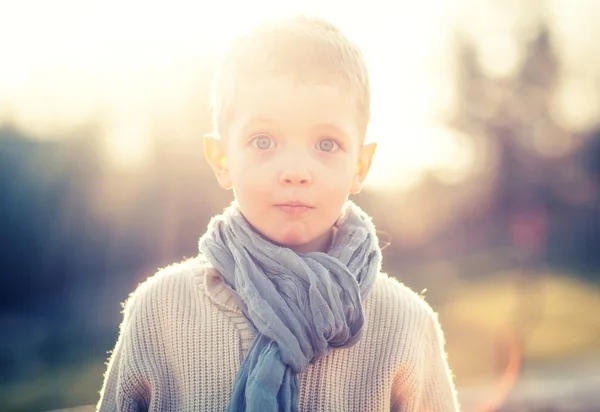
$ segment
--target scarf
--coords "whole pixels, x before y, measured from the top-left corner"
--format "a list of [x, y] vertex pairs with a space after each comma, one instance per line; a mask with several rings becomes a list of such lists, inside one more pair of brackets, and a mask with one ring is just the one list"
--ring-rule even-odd
[[217, 271], [255, 333], [255, 337], [236, 377], [228, 411], [250, 411], [259, 412], [296, 411], [299, 386], [296, 375], [334, 349], [352, 346], [359, 340], [364, 320], [362, 303], [374, 285], [381, 263], [381, 252], [374, 226], [369, 216], [349, 200], [335, 224], [336, 232], [328, 253], [316, 252], [300, 254], [271, 242], [254, 230], [243, 216], [235, 202], [222, 214], [211, 218], [207, 231], [199, 240], [199, 251]]

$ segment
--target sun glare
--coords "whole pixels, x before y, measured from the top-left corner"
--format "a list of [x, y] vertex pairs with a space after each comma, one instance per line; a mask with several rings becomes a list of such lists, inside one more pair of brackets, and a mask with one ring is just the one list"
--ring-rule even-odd
[[110, 164], [129, 168], [142, 165], [151, 145], [143, 141], [153, 139], [153, 128], [160, 123], [163, 131], [170, 122], [174, 134], [185, 128], [181, 123], [182, 101], [193, 101], [193, 96], [185, 95], [190, 86], [186, 83], [203, 60], [212, 59], [235, 33], [263, 19], [298, 13], [322, 15], [336, 24], [363, 49], [372, 71], [374, 113], [371, 138], [380, 144], [377, 162], [368, 181], [372, 185], [409, 185], [423, 168], [446, 161], [443, 134], [430, 132], [427, 118], [436, 107], [436, 99], [425, 98], [436, 74], [423, 69], [439, 53], [443, 29], [448, 28], [447, 7], [432, 13], [426, 3], [412, 2], [402, 14], [393, 13], [392, 6], [383, 1], [366, 6], [350, 5], [340, 0], [306, 2], [299, 6], [273, 0], [215, 2], [208, 8], [194, 1], [156, 2], [129, 1], [116, 4], [103, 1], [60, 0], [55, 2], [11, 2], [0, 19], [0, 44], [9, 64], [0, 66], [1, 113], [28, 133], [45, 137], [55, 136], [87, 122], [100, 121]]
[[217, 53], [235, 33], [263, 19], [298, 13], [320, 15], [332, 21], [361, 47], [369, 64], [372, 82], [372, 120], [368, 138], [379, 143], [377, 159], [367, 184], [405, 186], [414, 183], [426, 168], [464, 164], [464, 154], [455, 147], [448, 131], [434, 121], [435, 115], [451, 102], [451, 72], [449, 62], [451, 29], [461, 11], [474, 0], [451, 2], [432, 0], [395, 3], [382, 0], [352, 4], [341, 0], [310, 0], [299, 4], [269, 0], [212, 2], [209, 6], [197, 1], [148, 2], [139, 0], [120, 2], [93, 0], [58, 0], [51, 2], [24, 0], [3, 5], [0, 17], [0, 46], [3, 61], [0, 65], [0, 122], [9, 121], [34, 136], [55, 137], [87, 123], [100, 122], [112, 164], [128, 167], [143, 164], [149, 144], [140, 143], [160, 134], [169, 138], [199, 135], [190, 113], [197, 112], [194, 80], [200, 67], [214, 61]]
[[147, 137], [152, 135], [144, 122], [140, 122], [133, 119], [123, 119], [112, 126], [104, 145], [104, 152], [108, 158], [108, 163], [112, 166], [117, 167], [122, 169], [135, 170], [148, 165], [149, 156], [153, 148], [153, 140]]

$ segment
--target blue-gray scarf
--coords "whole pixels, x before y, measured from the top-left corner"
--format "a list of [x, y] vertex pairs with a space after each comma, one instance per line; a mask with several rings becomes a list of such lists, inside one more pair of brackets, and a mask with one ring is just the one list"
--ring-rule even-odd
[[358, 341], [364, 320], [362, 303], [373, 286], [381, 264], [381, 252], [374, 227], [369, 216], [349, 200], [336, 224], [337, 232], [328, 253], [317, 252], [298, 254], [288, 248], [279, 246], [265, 239], [252, 228], [234, 203], [222, 214], [214, 217], [199, 242], [200, 252], [216, 269], [235, 299], [256, 335], [236, 377], [228, 411], [250, 411], [259, 412], [297, 411], [299, 385], [296, 375], [335, 348], [349, 347]]

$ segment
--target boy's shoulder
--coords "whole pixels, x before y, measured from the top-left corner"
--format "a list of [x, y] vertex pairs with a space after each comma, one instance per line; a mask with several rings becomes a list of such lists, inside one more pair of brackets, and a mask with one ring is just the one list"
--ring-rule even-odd
[[208, 263], [197, 257], [172, 264], [158, 270], [152, 275], [138, 285], [135, 289], [129, 296], [124, 304], [125, 311], [128, 312], [140, 307], [154, 306], [170, 302], [182, 301], [187, 297], [192, 298], [195, 291], [198, 287], [204, 276]]
[[409, 318], [425, 321], [437, 316], [435, 312], [425, 299], [423, 295], [416, 292], [408, 286], [404, 284], [397, 279], [385, 273], [379, 273], [376, 281], [371, 293], [367, 299], [367, 304], [374, 316], [411, 317]]

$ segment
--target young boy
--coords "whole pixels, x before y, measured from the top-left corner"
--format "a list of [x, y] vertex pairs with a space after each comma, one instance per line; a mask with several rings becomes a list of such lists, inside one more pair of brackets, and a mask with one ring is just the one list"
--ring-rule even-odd
[[205, 154], [222, 189], [233, 189], [235, 201], [223, 214], [213, 218], [199, 243], [199, 257], [164, 269], [138, 287], [127, 302], [119, 338], [110, 359], [98, 407], [99, 411], [384, 411], [457, 411], [457, 400], [444, 349], [444, 339], [436, 315], [420, 296], [380, 271], [381, 253], [372, 220], [347, 197], [360, 191], [370, 167], [376, 145], [363, 143], [369, 118], [369, 81], [362, 53], [332, 25], [317, 18], [297, 17], [264, 24], [235, 42], [217, 70], [213, 96], [215, 134], [205, 138]]

